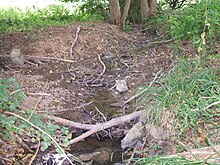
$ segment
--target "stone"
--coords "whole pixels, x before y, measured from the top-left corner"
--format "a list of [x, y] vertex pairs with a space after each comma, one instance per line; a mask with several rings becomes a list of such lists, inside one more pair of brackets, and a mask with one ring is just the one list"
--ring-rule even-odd
[[135, 124], [122, 140], [121, 142], [121, 146], [123, 149], [128, 148], [134, 148], [138, 143], [144, 136], [144, 132], [143, 128], [144, 128], [141, 122], [139, 122]]
[[116, 82], [115, 86], [117, 91], [121, 93], [127, 92], [128, 90], [128, 88], [126, 80], [116, 80]]
[[10, 55], [11, 60], [14, 65], [20, 66], [24, 64], [24, 57], [20, 50], [21, 49], [13, 49]]

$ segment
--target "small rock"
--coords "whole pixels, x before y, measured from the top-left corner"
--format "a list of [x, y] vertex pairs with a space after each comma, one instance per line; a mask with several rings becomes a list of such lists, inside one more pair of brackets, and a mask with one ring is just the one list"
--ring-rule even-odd
[[123, 149], [127, 148], [131, 148], [135, 147], [138, 142], [144, 135], [143, 126], [141, 122], [137, 122], [139, 123], [136, 123], [126, 135], [122, 140], [121, 142], [121, 146]]
[[13, 64], [19, 66], [23, 65], [24, 63], [24, 57], [22, 53], [21, 55], [20, 49], [13, 49], [10, 55], [10, 57], [12, 61]]
[[129, 91], [128, 90], [128, 88], [126, 80], [116, 80], [116, 82], [115, 86], [117, 91], [121, 93]]

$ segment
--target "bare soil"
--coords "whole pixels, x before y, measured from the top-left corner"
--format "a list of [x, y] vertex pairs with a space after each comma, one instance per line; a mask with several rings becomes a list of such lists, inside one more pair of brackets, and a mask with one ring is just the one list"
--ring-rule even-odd
[[[132, 111], [132, 105], [127, 105], [123, 108], [111, 106], [115, 103], [126, 100], [136, 91], [138, 87], [152, 80], [154, 74], [169, 67], [172, 62], [172, 52], [169, 44], [155, 44], [148, 46], [149, 42], [155, 40], [157, 36], [153, 32], [149, 34], [137, 32], [131, 32], [127, 33], [115, 26], [105, 23], [98, 23], [76, 23], [62, 27], [52, 27], [35, 31], [6, 34], [0, 34], [0, 67], [3, 68], [1, 75], [3, 78], [15, 77], [17, 82], [19, 82], [25, 95], [25, 98], [21, 107], [25, 109], [35, 109], [35, 112], [42, 113], [46, 113], [82, 123], [92, 123], [103, 122], [105, 118], [96, 110], [96, 106], [108, 119], [128, 113]], [[14, 48], [20, 49], [26, 60], [24, 65], [18, 67], [13, 65], [8, 57]], [[114, 90], [110, 90], [114, 85], [116, 80], [125, 79], [129, 87], [129, 91], [125, 93], [121, 94]], [[71, 45], [76, 36], [76, 30], [80, 25], [80, 29], [79, 37], [74, 46], [72, 57], [70, 54]], [[123, 137], [115, 129], [112, 134], [113, 137]], [[68, 59], [74, 62], [66, 62], [58, 60], [52, 58]], [[103, 69], [102, 61], [106, 67], [105, 71], [102, 75]], [[39, 57], [48, 57], [48, 60], [39, 59]], [[104, 132], [101, 136], [110, 136]], [[100, 56], [101, 61], [97, 57]]]

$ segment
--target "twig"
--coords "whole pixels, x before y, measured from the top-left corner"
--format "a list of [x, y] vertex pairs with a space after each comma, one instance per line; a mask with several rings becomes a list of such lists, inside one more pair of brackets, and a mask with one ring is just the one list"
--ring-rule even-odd
[[37, 107], [37, 106], [42, 99], [42, 95], [38, 100], [33, 109], [30, 115], [27, 120], [29, 121]]
[[100, 55], [98, 53], [98, 58], [103, 67], [103, 69], [102, 73], [98, 76], [99, 77], [91, 82], [94, 83], [98, 80], [99, 80], [101, 76], [105, 73], [106, 69], [106, 67], [104, 63], [101, 59]]
[[135, 95], [134, 95], [124, 102], [122, 105], [123, 106], [128, 103], [135, 99], [143, 94], [148, 90], [149, 90], [149, 86], [150, 88], [156, 80], [157, 78], [158, 80], [158, 75], [160, 74], [162, 70], [161, 70], [157, 72], [153, 80], [153, 82], [152, 80], [148, 87], [144, 89]]
[[51, 96], [51, 94], [45, 93], [33, 93], [28, 92], [26, 93], [30, 95], [34, 95], [47, 96]]
[[195, 160], [197, 159], [202, 160], [207, 162], [205, 163], [215, 164], [219, 164], [220, 162], [219, 155], [217, 155], [216, 151], [220, 152], [220, 145], [214, 145], [216, 146], [202, 147], [204, 148], [193, 149], [187, 152], [188, 151], [180, 153], [179, 153], [172, 155], [167, 156], [167, 158], [176, 157], [183, 157], [189, 160]]
[[73, 51], [73, 47], [74, 47], [79, 36], [79, 33], [81, 29], [80, 28], [82, 27], [78, 26], [76, 32], [74, 41], [72, 43], [70, 50], [70, 57], [73, 58], [72, 55]]
[[[34, 56], [29, 55], [25, 55], [25, 58], [30, 59], [36, 59], [44, 61], [48, 61], [53, 60], [65, 62], [71, 63], [75, 63], [75, 61], [66, 59], [59, 58], [53, 57], [39, 57], [38, 55]], [[1, 55], [0, 53], [0, 57], [5, 57], [10, 58], [10, 55]]]
[[53, 60], [58, 61], [66, 62], [71, 63], [75, 63], [75, 61], [66, 59], [51, 57], [44, 57], [30, 56], [24, 56], [28, 58], [33, 58], [47, 61]]
[[[21, 116], [11, 112], [6, 112], [0, 109], [0, 112], [11, 116], [15, 116], [31, 125], [33, 127], [41, 132], [50, 138], [54, 143], [60, 150], [65, 156], [71, 165], [73, 165], [72, 161], [69, 159], [65, 152], [56, 141], [53, 137], [43, 130], [26, 119]], [[83, 162], [82, 162], [76, 157], [74, 157], [75, 160], [83, 164]]]
[[220, 104], [220, 101], [218, 101], [211, 103], [211, 104], [204, 108], [206, 110], [215, 105]]
[[94, 108], [101, 114], [105, 121], [107, 121], [106, 118], [102, 112], [96, 107]]
[[35, 153], [32, 157], [29, 163], [29, 165], [33, 165], [32, 164], [36, 157], [39, 151], [40, 145], [40, 140], [39, 140], [36, 152]]
[[8, 164], [13, 164], [13, 161], [7, 158], [5, 158], [0, 155], [0, 160], [1, 160], [7, 161]]

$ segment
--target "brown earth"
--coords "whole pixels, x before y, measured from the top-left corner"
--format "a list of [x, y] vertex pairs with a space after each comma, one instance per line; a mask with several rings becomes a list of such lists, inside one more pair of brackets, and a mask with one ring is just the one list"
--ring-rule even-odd
[[[94, 108], [96, 107], [105, 115], [108, 120], [114, 117], [119, 116], [132, 111], [132, 105], [127, 105], [123, 108], [110, 106], [114, 103], [126, 100], [136, 91], [138, 87], [151, 81], [154, 74], [169, 67], [172, 62], [172, 52], [169, 45], [165, 43], [148, 45], [153, 40], [157, 37], [154, 33], [149, 34], [145, 34], [138, 32], [132, 32], [128, 33], [121, 31], [118, 27], [105, 23], [75, 23], [64, 27], [53, 27], [30, 32], [26, 32], [6, 34], [0, 34], [0, 65], [2, 69], [3, 67], [1, 76], [5, 78], [15, 77], [25, 95], [22, 108], [27, 109], [34, 109], [38, 113], [46, 113], [82, 123], [95, 123], [104, 121], [103, 116]], [[8, 57], [14, 48], [20, 49], [25, 58], [25, 64], [19, 67], [13, 65]], [[110, 88], [114, 86], [116, 80], [123, 79], [127, 81], [129, 88], [128, 92], [121, 94]], [[73, 53], [71, 57], [70, 53], [71, 45], [76, 36], [76, 30], [80, 25], [80, 33], [76, 43], [73, 47]], [[65, 59], [72, 60], [72, 62], [67, 62], [59, 60], [54, 60], [53, 58]], [[112, 137], [123, 136], [116, 133], [112, 133]], [[105, 72], [101, 63], [102, 61], [106, 68]], [[48, 57], [48, 60], [38, 58], [40, 57]], [[104, 133], [101, 136], [109, 136]]]
[[[129, 97], [136, 89], [138, 85], [149, 82], [154, 74], [161, 69], [164, 69], [170, 65], [172, 54], [168, 45], [164, 44], [162, 45], [158, 44], [145, 50], [144, 46], [148, 44], [152, 37], [145, 36], [139, 32], [125, 33], [115, 26], [103, 23], [78, 23], [63, 27], [54, 27], [31, 32], [7, 34], [0, 34], [1, 43], [0, 50], [1, 55], [9, 55], [13, 48], [19, 48], [26, 58], [25, 64], [20, 67], [13, 66], [9, 58], [1, 57], [1, 66], [3, 69], [2, 77], [15, 77], [20, 84], [25, 95], [24, 106], [27, 109], [33, 108], [39, 98], [41, 98], [35, 111], [51, 113], [55, 113], [68, 119], [88, 123], [97, 122], [92, 120], [95, 114], [90, 114], [89, 110], [85, 110], [84, 104], [90, 102], [92, 97], [97, 96], [97, 91], [103, 91], [107, 92], [110, 98], [104, 98], [113, 102], [117, 100], [123, 100]], [[124, 94], [119, 94], [114, 91], [112, 93], [109, 89], [114, 86], [116, 79], [125, 79], [129, 86], [130, 91]], [[70, 54], [71, 43], [75, 38], [76, 28], [81, 27], [78, 40], [73, 48], [73, 54], [71, 58]], [[39, 57], [53, 57], [72, 60], [72, 63], [49, 59], [48, 61], [38, 60]], [[103, 70], [103, 67], [97, 56], [99, 55], [106, 67], [105, 73], [99, 77]], [[64, 113], [71, 111], [71, 115], [63, 115], [58, 112], [65, 111]], [[34, 56], [38, 58], [27, 59], [30, 56]], [[94, 101], [99, 102], [99, 100]]]

